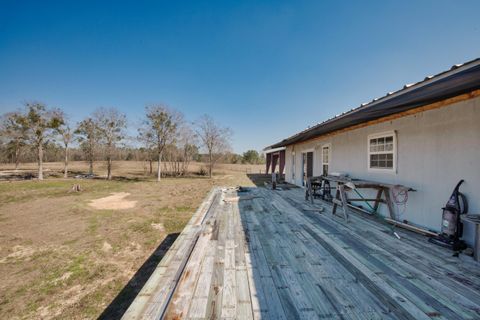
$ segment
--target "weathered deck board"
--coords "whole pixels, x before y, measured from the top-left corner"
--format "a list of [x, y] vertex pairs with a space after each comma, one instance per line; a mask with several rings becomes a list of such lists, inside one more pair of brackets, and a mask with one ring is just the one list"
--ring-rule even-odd
[[[353, 229], [357, 228], [364, 220], [353, 223], [346, 223], [316, 215], [305, 212], [305, 216], [313, 217], [318, 223], [313, 224], [318, 228], [325, 228], [330, 231], [342, 231], [330, 236], [344, 246], [351, 246], [352, 251], [358, 258], [363, 256], [362, 263], [373, 269], [378, 269], [382, 277], [401, 292], [410, 297], [416, 298], [415, 303], [423, 308], [427, 314], [438, 314], [436, 318], [444, 317], [449, 318], [474, 319], [478, 317], [478, 304], [476, 300], [478, 292], [464, 292], [464, 296], [455, 292], [459, 286], [452, 284], [449, 276], [437, 278], [449, 282], [450, 286], [444, 284], [431, 277], [429, 270], [418, 270], [418, 263], [429, 259], [429, 253], [420, 251], [416, 253], [420, 255], [418, 260], [407, 259], [409, 255], [403, 256], [412, 264], [410, 265], [398, 257], [398, 249], [403, 248], [403, 243], [392, 236], [386, 237], [384, 232], [377, 233], [384, 236], [383, 241], [375, 241], [364, 232], [372, 228], [356, 230], [360, 233], [349, 232], [348, 228]], [[392, 248], [388, 251], [382, 248], [383, 244], [396, 242], [396, 248]], [[435, 266], [440, 269], [444, 263]], [[456, 265], [462, 264], [457, 258]], [[338, 224], [332, 228], [332, 222]], [[471, 286], [468, 290], [476, 291]], [[404, 237], [409, 235], [404, 233]], [[411, 272], [406, 275], [406, 271]], [[425, 238], [421, 239], [426, 242]]]
[[[480, 319], [480, 268], [478, 264], [452, 257], [450, 252], [426, 242], [426, 238], [404, 230], [396, 229], [401, 239], [394, 236], [390, 226], [377, 219], [351, 214], [348, 222], [338, 216], [332, 216], [330, 206], [316, 202], [312, 204], [304, 202], [302, 189], [275, 191], [254, 187], [248, 192], [238, 192], [233, 189], [215, 189], [207, 198], [157, 268], [124, 317], [130, 319], [186, 318], [191, 319], [435, 319]], [[323, 214], [318, 211], [320, 206], [325, 207]]]

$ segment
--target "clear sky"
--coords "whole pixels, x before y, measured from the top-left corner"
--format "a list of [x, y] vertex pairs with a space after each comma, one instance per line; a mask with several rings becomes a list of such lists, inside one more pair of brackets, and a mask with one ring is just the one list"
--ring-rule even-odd
[[126, 114], [132, 126], [137, 125], [146, 104], [164, 103], [183, 112], [190, 121], [205, 113], [234, 130], [233, 147], [236, 152], [262, 148], [320, 121], [429, 75], [448, 69], [451, 65], [480, 57], [480, 1], [431, 0], [413, 1], [194, 1], [0, 1], [0, 111], [4, 112], [19, 108], [24, 101], [37, 100], [53, 107], [62, 107], [74, 121], [80, 120], [98, 107], [116, 107]]

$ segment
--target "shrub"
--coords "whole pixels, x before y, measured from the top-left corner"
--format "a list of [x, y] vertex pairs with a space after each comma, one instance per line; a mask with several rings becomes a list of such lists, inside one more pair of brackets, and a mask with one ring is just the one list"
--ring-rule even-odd
[[208, 175], [208, 171], [205, 169], [207, 168], [201, 167], [199, 171], [198, 170], [198, 175], [203, 176], [204, 176]]

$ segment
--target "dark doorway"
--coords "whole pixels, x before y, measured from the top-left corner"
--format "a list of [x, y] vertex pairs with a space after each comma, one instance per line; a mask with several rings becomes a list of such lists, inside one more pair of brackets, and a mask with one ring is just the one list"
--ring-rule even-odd
[[303, 167], [303, 185], [305, 185], [305, 183], [306, 179], [313, 176], [313, 152], [304, 152], [306, 153], [302, 153]]
[[313, 152], [307, 152], [307, 178], [312, 177], [313, 175]]

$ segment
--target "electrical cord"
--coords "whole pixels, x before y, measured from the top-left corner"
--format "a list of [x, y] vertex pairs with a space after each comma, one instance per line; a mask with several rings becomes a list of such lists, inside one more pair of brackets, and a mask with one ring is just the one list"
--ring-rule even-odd
[[404, 187], [399, 185], [395, 185], [391, 190], [393, 199], [393, 201], [397, 207], [397, 213], [398, 211], [397, 217], [397, 221], [401, 221], [404, 214], [406, 210], [406, 204], [408, 200], [408, 189]]

